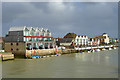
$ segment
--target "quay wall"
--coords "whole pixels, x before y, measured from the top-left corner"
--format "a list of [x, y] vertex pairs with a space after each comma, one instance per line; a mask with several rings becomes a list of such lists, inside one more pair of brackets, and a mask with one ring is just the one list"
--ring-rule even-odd
[[86, 47], [85, 49], [85, 47], [77, 49], [72, 49], [58, 50], [54, 49], [56, 48], [52, 49], [45, 49], [31, 50], [26, 50], [26, 57], [37, 56], [42, 56], [49, 55], [53, 55], [59, 53], [64, 54], [75, 53], [87, 51], [93, 49], [99, 49], [97, 48], [101, 49], [105, 48], [108, 49], [110, 47], [115, 47], [111, 45], [112, 46], [106, 46], [92, 47]]
[[[16, 57], [24, 58], [28, 58], [32, 56], [40, 56], [49, 55], [53, 55], [59, 53], [64, 54], [75, 53], [87, 51], [93, 49], [99, 49], [97, 48], [101, 49], [106, 48], [106, 49], [110, 47], [115, 47], [113, 45], [105, 46], [91, 47], [86, 47], [71, 49], [67, 49], [63, 50], [61, 49], [59, 50], [55, 48], [51, 49], [44, 49], [32, 50], [28, 50], [22, 49], [25, 47], [23, 46], [19, 46], [15, 47], [17, 46], [13, 46], [17, 44], [15, 43], [14, 42], [12, 46], [10, 43], [5, 43], [8, 45], [4, 46], [9, 48], [7, 48], [5, 49], [6, 53], [8, 50], [9, 52], [11, 48], [14, 50], [12, 51], [11, 51], [15, 56]], [[23, 43], [19, 43], [19, 45], [22, 44], [26, 45]], [[10, 47], [11, 47], [10, 49], [9, 46]], [[17, 50], [18, 49], [20, 50]]]
[[60, 50], [57, 50], [57, 52], [56, 51], [55, 47], [54, 49], [44, 49], [32, 50], [26, 50], [26, 57], [36, 56], [40, 56], [49, 55], [56, 54], [58, 52], [60, 52]]
[[2, 53], [1, 51], [0, 56], [0, 61], [11, 60], [15, 59], [14, 58], [14, 54], [10, 53], [12, 52], [6, 52], [8, 53], [4, 52]]

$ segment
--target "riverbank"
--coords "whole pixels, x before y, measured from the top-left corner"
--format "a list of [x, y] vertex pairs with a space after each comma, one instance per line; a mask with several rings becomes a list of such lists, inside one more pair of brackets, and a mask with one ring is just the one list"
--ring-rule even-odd
[[[92, 47], [85, 47], [79, 48], [75, 47], [74, 49], [56, 49], [58, 48], [50, 49], [45, 49], [31, 50], [26, 50], [25, 56], [15, 56], [15, 58], [25, 58], [27, 59], [32, 58], [30, 59], [37, 58], [42, 58], [55, 56], [59, 56], [65, 54], [77, 53], [88, 52], [88, 53], [97, 51], [106, 50], [106, 49], [109, 50], [116, 49], [117, 46], [113, 45], [109, 45], [109, 47], [107, 44], [106, 46], [102, 46]], [[14, 58], [14, 54], [10, 53], [12, 54], [7, 53], [9, 54], [5, 53], [2, 53], [1, 56], [2, 61], [7, 60], [15, 59]]]
[[74, 48], [76, 49], [63, 49], [65, 50], [60, 49], [60, 50], [55, 49], [51, 50], [53, 49], [41, 50], [37, 51], [39, 50], [36, 51], [32, 50], [33, 53], [34, 51], [34, 55], [30, 55], [25, 58], [32, 58], [30, 59], [35, 58], [42, 58], [46, 57], [59, 56], [65, 54], [77, 53], [88, 52], [88, 53], [97, 51], [106, 50], [106, 49], [109, 50], [116, 49], [117, 46], [109, 45], [110, 46], [105, 46], [91, 47], [83, 47], [78, 49]]

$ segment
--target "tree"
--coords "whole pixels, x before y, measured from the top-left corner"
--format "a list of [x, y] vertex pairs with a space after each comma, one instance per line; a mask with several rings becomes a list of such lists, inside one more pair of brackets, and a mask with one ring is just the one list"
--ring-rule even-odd
[[75, 38], [77, 35], [74, 33], [68, 33], [63, 37], [66, 38]]

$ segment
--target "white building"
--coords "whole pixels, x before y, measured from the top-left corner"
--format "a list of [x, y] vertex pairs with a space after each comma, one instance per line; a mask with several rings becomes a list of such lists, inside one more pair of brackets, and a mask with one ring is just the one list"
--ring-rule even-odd
[[88, 45], [88, 36], [84, 35], [80, 36], [79, 34], [77, 37], [76, 35], [75, 41], [74, 41], [76, 46], [84, 46]]

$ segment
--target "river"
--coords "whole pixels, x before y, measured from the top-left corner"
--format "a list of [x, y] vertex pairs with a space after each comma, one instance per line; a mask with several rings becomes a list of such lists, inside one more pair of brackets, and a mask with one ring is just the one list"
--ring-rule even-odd
[[114, 50], [108, 51], [109, 50], [97, 52], [91, 53], [80, 53], [68, 54], [60, 56], [52, 57], [37, 59], [18, 59], [7, 61], [2, 62], [2, 70], [3, 70], [2, 74], [3, 78], [118, 78], [118, 49]]

